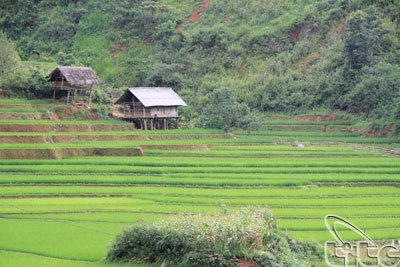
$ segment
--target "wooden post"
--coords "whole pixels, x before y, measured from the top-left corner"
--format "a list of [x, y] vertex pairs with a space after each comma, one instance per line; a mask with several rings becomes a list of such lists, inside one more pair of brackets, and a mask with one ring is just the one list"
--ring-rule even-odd
[[91, 105], [92, 97], [93, 89], [93, 85], [90, 85], [90, 89], [89, 102], [89, 108]]
[[149, 128], [152, 130], [154, 130], [153, 125], [153, 119], [151, 119], [150, 122], [151, 127]]
[[147, 132], [147, 120], [146, 119], [142, 120], [144, 121], [144, 128]]
[[177, 126], [177, 130], [179, 128], [180, 120], [178, 117], [176, 121]]
[[73, 103], [76, 103], [76, 91], [77, 91], [75, 88], [73, 98]]
[[56, 88], [54, 88], [53, 97], [53, 102], [55, 102]]
[[167, 130], [167, 119], [164, 119], [164, 130]]
[[70, 96], [70, 90], [68, 90], [67, 97], [67, 104], [69, 104]]

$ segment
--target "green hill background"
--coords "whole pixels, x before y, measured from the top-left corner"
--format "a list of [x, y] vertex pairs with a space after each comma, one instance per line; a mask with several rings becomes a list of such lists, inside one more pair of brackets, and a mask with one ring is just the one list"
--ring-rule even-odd
[[189, 105], [182, 113], [200, 127], [200, 120], [196, 121], [207, 109], [217, 90], [234, 96], [234, 101], [247, 105], [252, 110], [259, 112], [305, 113], [315, 110], [344, 110], [370, 120], [378, 120], [389, 124], [400, 120], [400, 31], [399, 26], [400, 2], [396, 0], [163, 0], [156, 1], [136, 0], [111, 1], [98, 0], [6, 0], [0, 2], [0, 84], [5, 95], [26, 94], [44, 95], [49, 88], [44, 77], [47, 70], [57, 65], [79, 65], [92, 67], [105, 83], [98, 91], [96, 97], [98, 101], [109, 102], [108, 96], [112, 92], [117, 93], [128, 86], [169, 86], [178, 91]]

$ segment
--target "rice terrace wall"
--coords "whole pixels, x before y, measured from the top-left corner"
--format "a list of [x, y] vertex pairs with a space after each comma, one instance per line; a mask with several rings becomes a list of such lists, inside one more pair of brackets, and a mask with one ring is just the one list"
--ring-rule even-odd
[[[347, 128], [353, 122], [301, 122], [305, 128], [287, 131], [283, 128], [299, 122], [285, 121], [266, 121], [260, 131], [250, 133], [239, 131], [226, 135], [222, 131], [202, 129], [158, 131], [154, 132], [134, 130], [131, 124], [111, 121], [106, 123], [93, 121], [69, 123], [65, 121], [53, 123], [37, 120], [28, 124], [2, 120], [0, 124], [0, 263], [13, 264], [26, 260], [46, 261], [54, 265], [59, 263], [94, 262], [104, 259], [110, 244], [121, 227], [128, 226], [137, 220], [151, 223], [178, 213], [206, 213], [219, 211], [222, 206], [234, 210], [244, 207], [260, 207], [268, 209], [275, 216], [277, 229], [288, 233], [298, 240], [310, 239], [322, 243], [333, 239], [324, 224], [324, 215], [333, 214], [344, 217], [368, 233], [373, 240], [400, 238], [398, 229], [400, 205], [400, 159], [388, 156], [385, 149], [398, 150], [400, 142], [399, 138], [383, 138], [361, 137], [358, 133], [345, 131], [325, 132], [313, 126], [324, 125]], [[344, 240], [353, 241], [359, 238], [350, 231], [339, 229]], [[299, 143], [305, 146], [292, 146]]]

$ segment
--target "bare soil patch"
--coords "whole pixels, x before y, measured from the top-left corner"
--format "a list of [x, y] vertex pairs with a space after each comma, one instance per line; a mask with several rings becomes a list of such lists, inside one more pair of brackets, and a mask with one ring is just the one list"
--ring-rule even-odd
[[0, 149], [0, 159], [60, 159], [66, 157], [76, 157], [99, 156], [140, 156], [143, 154], [141, 148], [57, 148], [35, 149], [12, 149]]
[[[206, 9], [206, 7], [210, 4], [212, 0], [203, 0], [202, 4], [201, 5], [198, 9], [195, 9], [192, 13], [186, 20], [187, 23], [192, 24], [193, 24], [201, 20], [202, 18], [202, 16]], [[176, 30], [179, 31], [182, 26], [183, 26], [184, 22], [182, 22], [177, 25]]]
[[49, 135], [8, 135], [0, 136], [0, 143], [7, 144], [26, 144], [31, 143], [35, 144], [52, 143], [59, 143], [81, 141], [119, 141], [162, 140], [178, 140], [201, 139], [221, 139], [230, 138], [230, 136], [221, 134], [222, 135], [164, 135], [136, 135], [132, 134], [120, 135], [102, 135], [100, 131], [99, 134], [93, 135], [52, 135], [50, 132]]
[[17, 112], [14, 113], [10, 112], [0, 112], [0, 120], [24, 120], [22, 119], [31, 120], [41, 120], [45, 117], [45, 113], [35, 113], [31, 112], [27, 113]]
[[136, 131], [134, 125], [128, 124], [0, 124], [0, 132], [40, 132], [38, 133], [53, 132], [101, 132], [108, 131], [106, 132], [119, 131]]

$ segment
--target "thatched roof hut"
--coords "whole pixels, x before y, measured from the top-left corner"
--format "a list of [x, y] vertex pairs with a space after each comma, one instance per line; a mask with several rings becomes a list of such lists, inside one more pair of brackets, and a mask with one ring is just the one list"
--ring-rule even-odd
[[52, 71], [49, 76], [49, 81], [59, 81], [61, 82], [63, 78], [68, 84], [72, 86], [79, 85], [87, 85], [100, 84], [101, 82], [99, 78], [91, 68], [87, 67], [58, 67]]
[[[56, 90], [64, 90], [68, 91], [67, 96], [67, 103], [76, 102], [76, 90], [86, 90], [90, 91], [89, 102], [90, 106], [92, 96], [93, 86], [102, 82], [92, 69], [87, 67], [56, 67], [50, 74], [48, 80], [52, 82], [54, 90], [53, 96], [53, 100], [55, 100]], [[74, 89], [74, 95], [71, 102], [70, 95], [70, 91]]]

